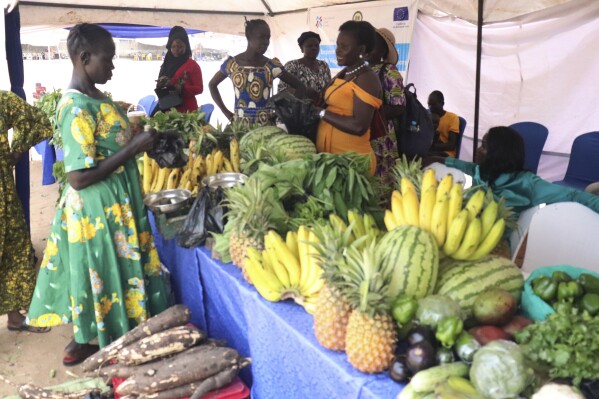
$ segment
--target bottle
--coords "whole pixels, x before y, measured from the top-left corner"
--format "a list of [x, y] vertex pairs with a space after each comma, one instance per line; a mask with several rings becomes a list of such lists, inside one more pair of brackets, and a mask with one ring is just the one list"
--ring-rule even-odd
[[419, 132], [419, 126], [415, 120], [412, 120], [410, 125], [408, 129], [410, 132], [415, 133]]

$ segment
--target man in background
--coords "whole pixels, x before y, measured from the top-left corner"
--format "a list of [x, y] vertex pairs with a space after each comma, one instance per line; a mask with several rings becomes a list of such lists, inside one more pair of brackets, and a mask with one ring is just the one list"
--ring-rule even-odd
[[442, 92], [436, 90], [431, 92], [428, 99], [428, 105], [431, 113], [439, 116], [439, 120], [437, 128], [437, 135], [436, 135], [431, 148], [431, 154], [436, 155], [454, 157], [456, 156], [456, 150], [459, 132], [459, 117], [454, 113], [444, 110], [444, 96]]

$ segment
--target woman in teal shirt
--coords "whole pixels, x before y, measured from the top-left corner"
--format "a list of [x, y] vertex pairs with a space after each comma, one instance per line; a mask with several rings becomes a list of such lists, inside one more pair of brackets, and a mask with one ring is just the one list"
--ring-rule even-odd
[[477, 164], [447, 157], [443, 161], [447, 166], [456, 168], [473, 177], [473, 186], [480, 185], [491, 188], [496, 198], [504, 197], [506, 206], [512, 207], [517, 216], [527, 209], [544, 203], [575, 202], [582, 204], [599, 213], [599, 196], [545, 181], [535, 174], [524, 169], [524, 144], [520, 135], [513, 128], [501, 126], [491, 128], [482, 139], [482, 144], [477, 151]]

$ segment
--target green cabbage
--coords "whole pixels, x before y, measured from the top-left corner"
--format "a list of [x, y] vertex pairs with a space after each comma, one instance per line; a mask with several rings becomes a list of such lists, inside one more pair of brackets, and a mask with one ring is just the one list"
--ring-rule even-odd
[[450, 316], [455, 316], [463, 320], [464, 318], [461, 308], [457, 302], [448, 296], [440, 295], [431, 295], [419, 300], [417, 313], [416, 314], [416, 318], [421, 324], [436, 328], [437, 324], [444, 318]]
[[470, 379], [477, 391], [486, 398], [493, 399], [504, 399], [515, 398], [526, 389], [529, 384], [533, 381], [534, 372], [530, 368], [526, 366], [524, 356], [519, 346], [511, 341], [498, 340], [489, 343], [477, 351], [474, 356], [470, 371]]

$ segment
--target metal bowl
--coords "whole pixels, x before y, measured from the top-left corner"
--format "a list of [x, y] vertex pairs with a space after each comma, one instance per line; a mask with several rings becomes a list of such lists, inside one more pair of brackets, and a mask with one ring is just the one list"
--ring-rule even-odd
[[169, 189], [146, 195], [144, 199], [144, 203], [151, 211], [159, 213], [172, 213], [184, 207], [189, 201], [191, 197], [191, 193], [189, 190], [181, 189]]
[[205, 177], [202, 181], [203, 185], [208, 187], [212, 189], [216, 189], [217, 187], [228, 188], [244, 183], [248, 179], [247, 175], [240, 173], [228, 172], [224, 172]]

